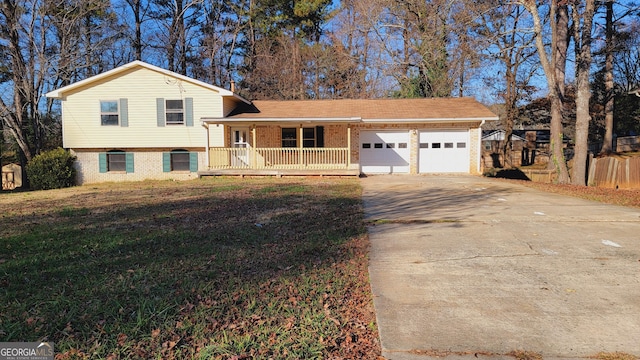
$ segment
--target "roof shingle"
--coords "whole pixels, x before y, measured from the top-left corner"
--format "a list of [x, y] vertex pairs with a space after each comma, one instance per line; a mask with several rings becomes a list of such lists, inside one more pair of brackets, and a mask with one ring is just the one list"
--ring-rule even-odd
[[416, 119], [435, 120], [458, 119], [473, 119], [496, 120], [497, 116], [485, 106], [469, 96], [463, 98], [437, 98], [403, 99], [311, 100], [283, 101], [261, 100], [253, 101], [253, 106], [248, 105], [238, 109], [230, 114], [227, 118], [250, 119], [281, 119], [304, 118], [308, 119], [321, 118], [360, 118], [364, 120], [387, 120]]

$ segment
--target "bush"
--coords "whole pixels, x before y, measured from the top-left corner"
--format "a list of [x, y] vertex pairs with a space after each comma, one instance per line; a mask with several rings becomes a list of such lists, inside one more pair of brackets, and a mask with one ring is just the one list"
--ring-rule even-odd
[[76, 158], [69, 152], [61, 148], [56, 149], [44, 152], [31, 159], [26, 166], [26, 170], [29, 181], [30, 187], [35, 190], [41, 190], [54, 189], [75, 186], [76, 171], [73, 165]]

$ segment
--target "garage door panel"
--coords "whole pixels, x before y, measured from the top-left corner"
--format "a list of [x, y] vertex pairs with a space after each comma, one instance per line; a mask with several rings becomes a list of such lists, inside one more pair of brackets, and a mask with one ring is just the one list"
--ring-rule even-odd
[[443, 130], [439, 131], [421, 131], [419, 137], [419, 173], [450, 173], [457, 172], [468, 173], [470, 160], [469, 137], [469, 132], [466, 130]]
[[365, 131], [360, 133], [360, 155], [361, 171], [364, 173], [409, 173], [409, 168], [410, 155], [409, 146], [409, 136], [408, 131], [387, 132]]

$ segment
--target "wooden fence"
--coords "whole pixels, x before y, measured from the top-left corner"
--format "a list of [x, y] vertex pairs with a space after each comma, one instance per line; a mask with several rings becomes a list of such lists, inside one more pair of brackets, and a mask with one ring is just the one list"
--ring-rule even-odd
[[588, 186], [612, 188], [640, 188], [640, 157], [612, 157], [591, 158], [589, 169], [588, 180]]

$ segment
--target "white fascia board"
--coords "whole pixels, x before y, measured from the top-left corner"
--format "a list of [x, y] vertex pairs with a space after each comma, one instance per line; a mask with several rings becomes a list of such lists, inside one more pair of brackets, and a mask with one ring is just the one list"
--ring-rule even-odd
[[362, 121], [362, 119], [358, 117], [340, 118], [209, 118], [205, 117], [200, 119], [204, 123], [317, 123], [315, 122], [322, 123], [357, 123]]
[[418, 123], [441, 122], [457, 122], [480, 121], [497, 121], [500, 119], [497, 117], [492, 117], [490, 118], [421, 118], [399, 119], [363, 119], [362, 122], [365, 123]]

